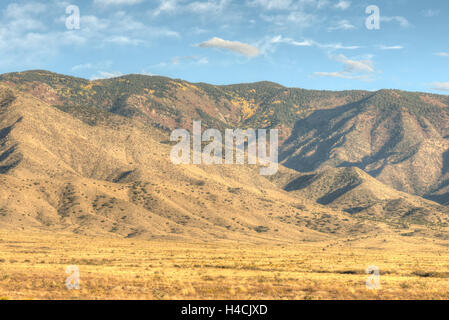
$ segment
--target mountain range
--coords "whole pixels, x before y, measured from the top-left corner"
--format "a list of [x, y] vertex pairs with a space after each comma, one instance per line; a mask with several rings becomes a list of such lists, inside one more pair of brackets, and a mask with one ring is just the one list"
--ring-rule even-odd
[[[218, 86], [156, 76], [130, 75], [109, 79], [91, 81], [41, 70], [0, 74], [0, 227], [14, 229], [39, 229], [97, 235], [167, 239], [192, 238], [208, 241], [215, 239], [232, 239], [254, 241], [312, 241], [334, 237], [361, 237], [395, 233], [404, 236], [427, 236], [449, 239], [449, 96], [396, 90], [332, 92], [289, 88], [270, 82]], [[193, 120], [201, 120], [204, 128], [279, 129], [281, 169], [275, 176], [262, 177], [254, 165], [175, 165], [170, 162], [170, 131], [177, 128], [191, 129]]]

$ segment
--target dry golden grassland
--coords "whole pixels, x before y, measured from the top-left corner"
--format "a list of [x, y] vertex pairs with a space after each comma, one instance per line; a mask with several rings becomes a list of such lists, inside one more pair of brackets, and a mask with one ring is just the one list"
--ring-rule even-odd
[[[7, 299], [330, 299], [449, 299], [449, 261], [448, 244], [438, 240], [403, 238], [373, 238], [334, 240], [327, 242], [303, 242], [295, 244], [240, 244], [236, 242], [225, 242], [205, 244], [181, 242], [148, 241], [133, 239], [96, 238], [66, 234], [32, 233], [0, 230], [0, 299]], [[78, 265], [80, 272], [80, 290], [68, 290], [65, 285], [66, 274], [65, 270], [68, 265]], [[380, 268], [380, 290], [367, 289], [365, 283], [368, 275], [364, 271], [371, 264]]]

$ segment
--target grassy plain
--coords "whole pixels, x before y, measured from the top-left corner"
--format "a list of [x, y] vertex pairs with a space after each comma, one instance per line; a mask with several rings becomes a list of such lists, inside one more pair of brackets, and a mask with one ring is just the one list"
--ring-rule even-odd
[[[201, 243], [91, 237], [62, 234], [0, 230], [0, 299], [261, 299], [449, 299], [449, 254], [447, 242], [432, 239], [397, 237], [360, 238], [315, 242], [267, 244], [259, 243], [218, 242]], [[70, 265], [77, 265], [80, 270], [80, 290], [68, 290], [65, 286], [65, 268]], [[380, 268], [380, 290], [367, 289], [365, 283], [368, 276], [365, 271], [371, 264]]]

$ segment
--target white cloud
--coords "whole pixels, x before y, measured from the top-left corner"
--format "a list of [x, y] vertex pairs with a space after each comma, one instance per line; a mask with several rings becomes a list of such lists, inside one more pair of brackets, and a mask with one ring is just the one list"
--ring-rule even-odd
[[324, 8], [329, 5], [329, 1], [327, 0], [318, 0], [317, 5], [317, 9], [321, 9]]
[[449, 82], [435, 82], [433, 83], [432, 84], [432, 88], [433, 90], [442, 91], [449, 91]]
[[340, 43], [326, 44], [324, 44], [316, 43], [317, 46], [321, 48], [327, 49], [338, 50], [354, 50], [362, 48], [359, 46], [353, 45], [355, 46], [346, 46]]
[[[108, 29], [109, 27], [109, 21], [106, 19], [101, 19], [95, 16], [91, 15], [81, 15], [80, 20], [80, 24], [82, 27], [83, 31], [91, 32], [96, 32]], [[65, 21], [65, 17], [61, 17], [61, 20]]]
[[275, 10], [302, 11], [307, 8], [317, 9], [321, 9], [329, 5], [329, 0], [246, 0], [246, 5], [253, 7], [259, 7], [266, 11]]
[[160, 2], [159, 6], [152, 12], [152, 16], [158, 16], [164, 13], [173, 14], [178, 14], [187, 12], [191, 13], [200, 14], [218, 14], [222, 12], [227, 6], [231, 0], [215, 0], [199, 1], [195, 1], [185, 4], [183, 0], [159, 0]]
[[316, 16], [312, 14], [309, 14], [301, 11], [297, 11], [295, 12], [291, 12], [286, 18], [287, 22], [290, 22], [299, 25], [312, 25], [315, 20]]
[[201, 48], [216, 48], [228, 50], [245, 56], [251, 58], [258, 56], [261, 52], [257, 47], [244, 43], [237, 41], [232, 41], [226, 40], [216, 37], [213, 38], [200, 44], [196, 45]]
[[154, 10], [153, 15], [157, 16], [163, 13], [173, 13], [177, 11], [178, 9], [178, 0], [164, 0], [166, 1], [161, 1], [160, 5]]
[[94, 0], [94, 4], [104, 6], [108, 6], [127, 5], [134, 5], [142, 2], [144, 0]]
[[132, 16], [123, 11], [118, 11], [108, 18], [101, 18], [91, 15], [81, 17], [81, 30], [83, 34], [98, 45], [105, 44], [128, 45], [148, 45], [152, 39], [170, 37], [180, 37], [177, 32], [163, 27], [149, 26], [137, 20]]
[[216, 1], [211, 0], [203, 2], [197, 1], [195, 1], [191, 3], [187, 6], [187, 10], [196, 13], [218, 13], [222, 12], [229, 2], [229, 0], [224, 0]]
[[439, 52], [434, 54], [437, 56], [444, 57], [449, 57], [449, 53], [445, 52]]
[[273, 44], [277, 44], [281, 43], [288, 44], [295, 46], [299, 46], [308, 47], [312, 46], [316, 43], [313, 41], [309, 40], [297, 41], [293, 39], [289, 38], [285, 38], [280, 35], [279, 35], [272, 38], [271, 38], [269, 42]]
[[409, 22], [405, 17], [399, 16], [394, 16], [390, 17], [386, 16], [381, 16], [380, 20], [383, 22], [397, 22], [402, 27], [409, 27], [411, 26]]
[[345, 56], [341, 54], [331, 58], [343, 64], [343, 70], [336, 72], [315, 72], [314, 75], [324, 77], [330, 77], [347, 79], [362, 80], [367, 81], [373, 79], [372, 75], [375, 71], [374, 67], [374, 63], [371, 59], [360, 60], [356, 60], [350, 59]]
[[382, 50], [400, 50], [404, 49], [404, 47], [400, 45], [389, 46], [381, 45], [378, 47]]
[[180, 37], [177, 32], [161, 27], [150, 26], [138, 21], [132, 16], [122, 11], [118, 11], [106, 18], [102, 18], [92, 15], [81, 16], [81, 31], [76, 33], [82, 35], [86, 41], [96, 47], [100, 47], [106, 45], [115, 45], [148, 46], [155, 38]]
[[287, 44], [299, 47], [316, 47], [321, 49], [340, 50], [352, 50], [359, 49], [361, 46], [346, 46], [340, 43], [336, 43], [324, 44], [318, 42], [310, 39], [305, 39], [301, 41], [298, 41], [291, 38], [286, 38], [280, 35], [270, 38], [264, 40], [260, 47], [262, 48], [262, 52], [272, 52], [275, 50], [275, 46], [279, 44]]
[[342, 10], [346, 10], [347, 9], [351, 6], [351, 2], [350, 1], [340, 0], [335, 6], [335, 8]]
[[46, 11], [47, 9], [46, 5], [39, 3], [32, 2], [19, 5], [14, 3], [13, 4], [9, 4], [4, 12], [4, 17], [7, 22], [8, 20], [9, 28], [15, 32], [28, 31], [41, 31], [45, 29], [44, 24], [38, 18], [38, 16]]
[[123, 35], [124, 32], [128, 32], [135, 37], [147, 38], [150, 37], [154, 38], [163, 37], [180, 37], [179, 33], [162, 26], [150, 26], [134, 19], [135, 18], [123, 11], [118, 11], [112, 18], [113, 23], [114, 27], [114, 33]]
[[68, 31], [65, 27], [65, 12], [60, 6], [61, 2], [52, 1], [51, 5], [34, 2], [26, 2], [19, 5], [10, 3], [0, 14], [0, 65], [10, 68], [41, 68], [64, 49], [88, 45], [93, 48], [108, 45], [149, 45], [155, 38], [180, 37], [177, 32], [162, 27], [145, 24], [137, 20], [131, 15], [123, 11], [116, 11], [100, 18], [94, 15], [81, 15], [81, 30]]
[[9, 4], [3, 12], [0, 21], [0, 65], [4, 66], [25, 68], [32, 67], [36, 68], [41, 66], [44, 59], [48, 59], [54, 56], [58, 48], [67, 44], [74, 45], [85, 43], [83, 36], [69, 31], [60, 31], [48, 30], [47, 26], [43, 23], [45, 14], [53, 8], [44, 4], [35, 2], [27, 2], [29, 3], [14, 4]]
[[144, 44], [145, 42], [144, 40], [138, 39], [134, 39], [124, 36], [113, 36], [104, 40], [107, 43], [111, 43], [121, 45], [132, 45], [136, 46], [137, 45]]
[[292, 4], [292, 0], [254, 0], [250, 1], [247, 1], [247, 5], [252, 6], [259, 6], [266, 10], [286, 10], [291, 8]]
[[269, 15], [262, 14], [261, 17], [264, 21], [272, 23], [279, 26], [292, 25], [297, 28], [303, 29], [308, 28], [316, 24], [319, 18], [314, 14], [307, 13], [302, 11], [294, 11], [287, 14]]
[[5, 11], [5, 18], [20, 19], [29, 18], [30, 16], [39, 14], [45, 12], [47, 8], [44, 4], [40, 3], [32, 2], [28, 3], [22, 4], [21, 5], [13, 3], [8, 5]]
[[344, 71], [347, 72], [351, 73], [362, 72], [374, 72], [373, 61], [371, 60], [358, 60], [360, 61], [348, 59], [347, 57], [341, 54], [337, 56], [336, 55], [335, 60], [344, 64]]
[[247, 0], [246, 5], [253, 7], [258, 7], [262, 9], [262, 13], [260, 14], [260, 18], [265, 21], [281, 27], [288, 26], [294, 28], [305, 29], [316, 25], [326, 20], [325, 16], [318, 15], [317, 10], [319, 10], [329, 6], [329, 0], [251, 0]]
[[351, 30], [357, 28], [347, 20], [339, 20], [335, 25], [328, 28], [329, 31], [340, 30]]

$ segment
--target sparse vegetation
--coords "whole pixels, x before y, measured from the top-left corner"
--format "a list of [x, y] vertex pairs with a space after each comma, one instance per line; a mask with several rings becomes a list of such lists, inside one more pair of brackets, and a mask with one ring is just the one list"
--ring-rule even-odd
[[[449, 285], [449, 257], [444, 246], [427, 241], [409, 241], [406, 248], [404, 242], [391, 238], [388, 244], [381, 244], [381, 238], [371, 238], [364, 240], [333, 241], [309, 243], [275, 245], [259, 244], [236, 246], [228, 242], [218, 242], [210, 244], [151, 241], [124, 239], [89, 238], [64, 234], [34, 233], [22, 233], [0, 230], [0, 251], [2, 258], [0, 265], [0, 298], [5, 299], [323, 299], [448, 299]], [[67, 290], [65, 286], [65, 268], [69, 265], [77, 265], [80, 270], [80, 290]], [[365, 287], [366, 267], [375, 263], [380, 269], [380, 290], [370, 290]]]

